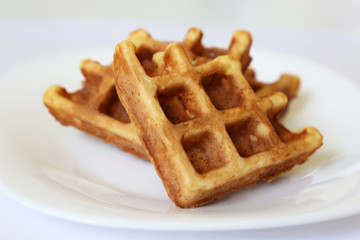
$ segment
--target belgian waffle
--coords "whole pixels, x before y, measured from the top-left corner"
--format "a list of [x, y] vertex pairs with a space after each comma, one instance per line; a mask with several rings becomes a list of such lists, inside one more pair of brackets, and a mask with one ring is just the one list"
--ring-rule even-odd
[[[72, 93], [68, 93], [65, 88], [58, 85], [51, 86], [44, 94], [43, 99], [51, 114], [60, 122], [64, 125], [71, 125], [81, 130], [101, 138], [105, 141], [121, 147], [122, 150], [133, 154], [141, 158], [147, 158], [146, 154], [137, 136], [125, 110], [116, 95], [113, 77], [112, 66], [103, 66], [97, 62], [87, 59], [81, 63], [81, 70], [85, 78], [82, 89]], [[244, 31], [237, 31], [233, 34], [231, 42], [228, 49], [212, 48], [206, 48], [201, 44], [202, 34], [201, 30], [192, 27], [188, 32], [184, 40], [180, 43], [184, 48], [192, 64], [199, 65], [211, 60], [222, 55], [230, 54], [241, 61], [242, 65], [242, 69], [246, 69], [244, 73], [251, 86], [262, 96], [269, 95], [278, 91], [283, 91], [289, 98], [295, 96], [298, 88], [299, 80], [294, 76], [288, 75], [273, 84], [267, 84], [256, 81], [254, 71], [246, 68], [252, 59], [249, 56], [249, 50], [251, 43], [251, 38], [250, 34]], [[153, 39], [146, 30], [141, 29], [131, 33], [128, 37], [137, 47], [136, 53], [142, 65], [149, 74], [154, 74], [154, 66], [153, 56], [159, 52], [164, 50], [170, 43]]]
[[291, 169], [294, 165], [303, 163], [322, 143], [322, 136], [314, 127], [308, 127], [296, 132], [291, 132], [277, 122], [277, 114], [286, 106], [287, 98], [283, 93], [276, 93], [262, 98], [258, 98], [242, 74], [240, 62], [232, 56], [221, 56], [200, 65], [193, 65], [180, 44], [169, 44], [165, 51], [154, 56], [156, 70], [148, 74], [137, 55], [135, 45], [128, 40], [118, 44], [115, 51], [113, 66], [118, 95], [129, 115], [131, 121], [134, 125], [146, 151], [163, 183], [170, 198], [177, 206], [185, 208], [200, 206], [242, 186], [247, 187], [254, 184], [259, 180], [269, 181], [278, 175]]
[[147, 158], [140, 141], [135, 131], [133, 124], [131, 124], [127, 114], [117, 96], [114, 84], [114, 80], [112, 66], [103, 66], [96, 62], [86, 59], [81, 64], [81, 70], [86, 79], [83, 83], [83, 88], [73, 93], [68, 93], [63, 87], [56, 85], [49, 87], [43, 96], [43, 100], [50, 112], [58, 121], [64, 125], [71, 125], [83, 131], [103, 139], [106, 142], [120, 146], [122, 150], [133, 154], [141, 158]]

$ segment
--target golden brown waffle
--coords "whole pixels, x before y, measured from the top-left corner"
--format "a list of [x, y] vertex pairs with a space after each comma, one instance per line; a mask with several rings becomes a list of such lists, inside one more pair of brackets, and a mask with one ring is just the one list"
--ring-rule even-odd
[[158, 70], [149, 76], [137, 57], [135, 45], [129, 41], [123, 41], [116, 48], [113, 65], [118, 94], [134, 125], [150, 159], [162, 181], [170, 198], [177, 206], [187, 208], [200, 206], [242, 186], [247, 187], [254, 184], [259, 180], [269, 181], [278, 175], [305, 161], [322, 143], [322, 136], [314, 127], [308, 127], [296, 132], [291, 132], [276, 122], [276, 114], [286, 106], [286, 96], [279, 92], [263, 98], [258, 98], [242, 75], [240, 63], [233, 56], [222, 56], [198, 66], [192, 65], [180, 44], [170, 44], [165, 52], [155, 56]]
[[[113, 144], [120, 147], [124, 151], [131, 153], [140, 158], [147, 159], [146, 153], [134, 129], [124, 108], [116, 95], [113, 76], [112, 66], [103, 66], [97, 62], [87, 59], [81, 63], [81, 70], [85, 78], [81, 89], [73, 93], [68, 93], [65, 88], [57, 85], [50, 86], [43, 96], [44, 103], [55, 118], [65, 126], [73, 126], [83, 131], [103, 139], [105, 142]], [[257, 93], [259, 92], [266, 96], [278, 91], [282, 91], [288, 95], [294, 97], [297, 90], [298, 78], [290, 75], [285, 75], [280, 79], [285, 79], [282, 84], [273, 83], [275, 84], [266, 85], [256, 81], [252, 69], [245, 72], [248, 81], [253, 83], [258, 84]], [[296, 85], [296, 88], [287, 88], [283, 86]]]
[[68, 93], [62, 86], [54, 85], [47, 89], [43, 96], [43, 100], [52, 115], [60, 122], [64, 125], [71, 125], [83, 131], [101, 138], [105, 141], [121, 147], [122, 150], [133, 154], [141, 158], [147, 158], [140, 141], [130, 121], [126, 112], [118, 98], [116, 92], [114, 85], [114, 80], [112, 66], [103, 66], [96, 62], [86, 59], [81, 64], [81, 70], [86, 79], [83, 83], [82, 89], [73, 93]]
[[[96, 62], [86, 59], [81, 63], [81, 70], [85, 78], [82, 89], [74, 93], [69, 93], [62, 87], [58, 85], [54, 85], [47, 89], [43, 96], [43, 101], [51, 113], [56, 119], [64, 125], [71, 125], [81, 130], [101, 138], [105, 141], [121, 147], [122, 150], [133, 154], [141, 158], [147, 158], [145, 151], [142, 147], [139, 139], [135, 133], [134, 128], [129, 121], [127, 114], [116, 95], [112, 70], [112, 66], [103, 66]], [[221, 54], [231, 53], [241, 59], [246, 66], [250, 63], [249, 50], [251, 42], [251, 38], [250, 34], [244, 31], [238, 31], [234, 33], [228, 50], [215, 48], [206, 48], [201, 44], [202, 32], [198, 29], [194, 28], [189, 30], [184, 40], [181, 44], [188, 49], [189, 56], [193, 57], [193, 64], [199, 64], [205, 61], [207, 57], [213, 58]], [[153, 66], [152, 59], [153, 55], [157, 52], [165, 49], [169, 42], [163, 42], [153, 39], [147, 31], [143, 30], [137, 30], [130, 34], [128, 38], [138, 45], [138, 49], [137, 53], [144, 66], [150, 71]]]
[[[112, 66], [102, 66], [97, 62], [86, 59], [81, 63], [81, 70], [85, 78], [82, 89], [74, 93], [68, 93], [63, 87], [56, 85], [50, 87], [43, 96], [44, 102], [56, 119], [64, 125], [71, 125], [81, 130], [101, 138], [105, 141], [121, 147], [122, 150], [133, 154], [141, 158], [147, 158], [146, 154], [139, 139], [135, 133], [134, 128], [129, 121], [127, 113], [116, 96], [112, 70]], [[198, 65], [206, 62], [220, 55], [230, 54], [241, 60], [245, 67], [250, 63], [249, 50], [251, 42], [251, 38], [250, 34], [244, 31], [238, 31], [234, 33], [228, 49], [210, 48], [204, 47], [201, 42], [202, 36], [201, 30], [192, 27], [188, 32], [184, 40], [180, 43], [185, 49], [193, 64]], [[153, 39], [147, 31], [143, 30], [137, 30], [130, 34], [128, 38], [138, 46], [136, 53], [142, 64], [150, 74], [155, 66], [152, 59], [154, 54], [165, 49], [170, 42], [163, 42]], [[279, 84], [264, 84], [255, 80], [255, 76], [253, 70], [247, 69], [244, 74], [249, 80], [250, 85], [254, 87], [262, 96], [271, 94], [277, 91], [283, 91], [286, 93], [284, 86], [292, 86], [292, 94], [295, 95], [298, 87], [298, 82], [292, 80], [296, 79], [298, 81], [296, 77], [291, 77], [287, 78]]]

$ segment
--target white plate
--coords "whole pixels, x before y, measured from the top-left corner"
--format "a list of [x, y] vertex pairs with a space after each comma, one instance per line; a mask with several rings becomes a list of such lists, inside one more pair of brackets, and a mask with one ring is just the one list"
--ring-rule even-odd
[[106, 144], [71, 127], [64, 127], [54, 120], [42, 103], [42, 94], [49, 85], [57, 82], [71, 90], [79, 88], [82, 77], [78, 68], [81, 59], [88, 57], [108, 63], [112, 60], [112, 49], [107, 49], [48, 55], [26, 62], [15, 68], [1, 80], [0, 100], [0, 188], [20, 202], [37, 210], [62, 218], [95, 225], [140, 229], [199, 230], [251, 229], [295, 225], [329, 220], [360, 213], [360, 154], [346, 155], [358, 151], [360, 139], [360, 113], [354, 109], [360, 102], [360, 90], [340, 75], [320, 65], [304, 59], [262, 51], [253, 50], [254, 60], [252, 64], [257, 70], [260, 79], [275, 80], [283, 70], [301, 76], [301, 90], [298, 97], [292, 104], [284, 120], [286, 126], [294, 130], [310, 125], [316, 126], [324, 135], [324, 146], [312, 156], [308, 163], [296, 168], [269, 184], [261, 183], [248, 189], [229, 194], [220, 201], [195, 209], [181, 209], [174, 206], [167, 196], [151, 164], [122, 152], [118, 148]]

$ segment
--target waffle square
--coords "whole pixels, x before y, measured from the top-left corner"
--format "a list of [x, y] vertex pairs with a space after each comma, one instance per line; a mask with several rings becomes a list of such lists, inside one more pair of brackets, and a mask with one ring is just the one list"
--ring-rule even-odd
[[262, 98], [258, 98], [242, 74], [242, 68], [239, 60], [230, 55], [221, 56], [196, 66], [180, 44], [169, 44], [164, 52], [154, 56], [155, 71], [147, 72], [136, 54], [136, 46], [130, 41], [123, 41], [117, 45], [114, 56], [113, 68], [118, 95], [131, 120], [134, 125], [146, 151], [163, 183], [170, 198], [178, 207], [188, 208], [200, 206], [242, 186], [247, 187], [254, 184], [259, 180], [269, 181], [278, 175], [305, 161], [322, 143], [322, 136], [314, 127], [308, 127], [296, 132], [289, 131], [277, 121], [278, 113], [282, 111], [286, 105], [287, 99], [283, 93], [276, 93]]

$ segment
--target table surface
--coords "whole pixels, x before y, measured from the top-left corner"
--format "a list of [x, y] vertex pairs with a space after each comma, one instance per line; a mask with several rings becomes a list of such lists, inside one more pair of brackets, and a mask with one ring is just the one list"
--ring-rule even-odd
[[[185, 4], [194, 4], [193, 8], [179, 7], [175, 13], [171, 14], [167, 11], [154, 10], [156, 14], [152, 15], [144, 9], [134, 12], [136, 4], [147, 4], [141, 0], [130, 3], [117, 3], [109, 0], [104, 3], [118, 4], [116, 8], [100, 6], [86, 6], [85, 11], [82, 7], [85, 1], [74, 3], [70, 11], [67, 7], [70, 1], [55, 2], [53, 6], [45, 1], [32, 1], [36, 6], [30, 5], [25, 1], [18, 0], [0, 4], [0, 78], [14, 66], [34, 57], [54, 52], [103, 47], [112, 47], [127, 36], [129, 32], [140, 27], [148, 29], [154, 36], [173, 23], [174, 29], [169, 32], [169, 39], [179, 36], [179, 31], [185, 33], [187, 28], [195, 26], [205, 29], [205, 43], [211, 44], [211, 35], [215, 36], [214, 29], [221, 29], [221, 33], [230, 35], [236, 29], [247, 29], [252, 33], [254, 41], [253, 48], [266, 49], [312, 59], [344, 75], [360, 87], [360, 73], [358, 65], [360, 61], [360, 29], [357, 25], [360, 21], [360, 2], [352, 1], [317, 1], [311, 7], [307, 8], [308, 1], [293, 1], [293, 6], [281, 1], [274, 1], [272, 6], [263, 1], [254, 1], [250, 4], [242, 1], [225, 1], [230, 8], [218, 6], [211, 1], [206, 5], [202, 0], [195, 3], [184, 1]], [[204, 239], [290, 239], [302, 239], [306, 237], [313, 239], [351, 239], [360, 238], [360, 215], [309, 225], [258, 230], [199, 232], [145, 231], [100, 227], [77, 223], [55, 218], [28, 208], [27, 208], [0, 191], [0, 239], [127, 239], [131, 238], [142, 239], [179, 239], [183, 238]], [[162, 6], [161, 10], [173, 9], [173, 6], [165, 1], [160, 1], [152, 7]], [[214, 19], [215, 10], [221, 13], [219, 19]], [[249, 11], [259, 13], [259, 17], [254, 17]], [[114, 9], [121, 9], [118, 16]], [[188, 14], [185, 21], [182, 14]], [[238, 11], [243, 16], [237, 16]]]

